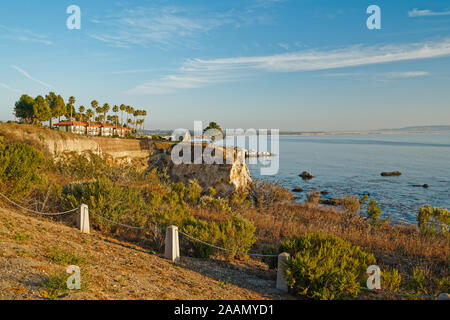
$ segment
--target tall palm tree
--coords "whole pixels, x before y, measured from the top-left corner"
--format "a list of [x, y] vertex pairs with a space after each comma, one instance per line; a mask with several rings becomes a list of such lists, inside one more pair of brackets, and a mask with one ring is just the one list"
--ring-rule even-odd
[[131, 108], [130, 106], [126, 106], [125, 108], [126, 114], [127, 115], [126, 120], [127, 125], [128, 127], [129, 120], [129, 116]]
[[93, 112], [94, 120], [95, 122], [95, 117], [97, 110], [98, 106], [98, 102], [95, 100], [94, 99], [91, 103], [91, 105]]
[[71, 98], [70, 96], [68, 102], [68, 106], [70, 109], [70, 122], [72, 122], [72, 118], [74, 109], [74, 105], [76, 101], [75, 97], [71, 96]]
[[85, 112], [85, 108], [84, 106], [80, 106], [79, 109], [80, 117], [82, 121], [85, 117], [84, 112]]
[[118, 124], [116, 120], [117, 114], [119, 111], [119, 106], [115, 105], [113, 108], [113, 112], [115, 113], [115, 122], [114, 120], [116, 127]]
[[120, 105], [121, 115], [121, 123], [122, 127], [124, 125], [123, 118], [123, 114], [126, 109], [126, 106], [123, 104]]
[[[103, 108], [99, 106], [96, 108], [96, 112], [98, 116], [97, 118], [100, 119], [101, 116], [103, 112]], [[101, 122], [100, 120], [99, 122]]]
[[104, 125], [106, 124], [107, 114], [109, 112], [110, 108], [109, 104], [107, 103], [106, 102], [103, 106], [103, 113]]
[[147, 112], [146, 110], [142, 110], [141, 116], [143, 117], [142, 120], [142, 130], [144, 130], [144, 124], [146, 115], [147, 117]]
[[92, 117], [93, 117], [94, 114], [92, 109], [89, 108], [86, 112], [86, 116], [88, 117], [88, 121], [90, 122]]

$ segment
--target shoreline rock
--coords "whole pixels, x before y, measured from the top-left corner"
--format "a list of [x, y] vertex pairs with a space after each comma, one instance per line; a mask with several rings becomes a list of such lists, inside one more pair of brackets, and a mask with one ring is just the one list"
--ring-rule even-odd
[[314, 176], [309, 172], [306, 171], [302, 172], [299, 176], [304, 180], [310, 180], [314, 178]]
[[399, 171], [393, 171], [391, 172], [383, 172], [382, 171], [381, 176], [385, 177], [396, 176], [400, 176], [402, 173]]

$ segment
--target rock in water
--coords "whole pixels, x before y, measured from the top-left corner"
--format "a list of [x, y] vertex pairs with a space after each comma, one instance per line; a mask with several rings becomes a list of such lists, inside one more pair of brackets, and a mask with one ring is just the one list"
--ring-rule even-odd
[[303, 172], [299, 175], [302, 179], [307, 180], [313, 179], [315, 177], [309, 172], [305, 171]]
[[385, 177], [394, 176], [400, 176], [401, 174], [401, 172], [399, 171], [395, 171], [391, 172], [383, 172], [382, 171], [381, 176]]
[[295, 192], [299, 193], [303, 192], [303, 189], [301, 187], [297, 187], [293, 189], [292, 192]]

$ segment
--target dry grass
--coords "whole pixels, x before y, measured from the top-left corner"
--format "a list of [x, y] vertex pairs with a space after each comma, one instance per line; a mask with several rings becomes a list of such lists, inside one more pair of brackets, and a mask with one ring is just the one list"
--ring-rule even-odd
[[[72, 300], [89, 299], [186, 299], [194, 300], [223, 299], [253, 300], [291, 298], [287, 295], [281, 295], [275, 288], [275, 281], [251, 271], [246, 266], [234, 267], [218, 261], [208, 261], [182, 257], [181, 263], [175, 264], [167, 261], [141, 243], [126, 242], [94, 232], [90, 235], [80, 234], [76, 229], [55, 221], [27, 216], [12, 209], [3, 209], [4, 204], [0, 202], [0, 277], [0, 299], [68, 299]], [[81, 269], [82, 290], [66, 290], [65, 281], [69, 275], [64, 272], [69, 264], [77, 264]], [[24, 234], [32, 235], [32, 238], [22, 239]]]

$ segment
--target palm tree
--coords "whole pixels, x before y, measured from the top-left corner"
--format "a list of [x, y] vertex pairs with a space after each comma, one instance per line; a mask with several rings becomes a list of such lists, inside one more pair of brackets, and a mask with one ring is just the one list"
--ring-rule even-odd
[[123, 118], [123, 114], [126, 109], [126, 106], [123, 104], [120, 105], [121, 115], [121, 123], [122, 127], [124, 125]]
[[126, 118], [126, 122], [128, 125], [129, 121], [129, 116], [131, 108], [130, 106], [126, 106], [125, 108], [127, 117]]
[[72, 122], [72, 117], [74, 109], [74, 105], [76, 101], [75, 97], [71, 96], [71, 98], [70, 96], [68, 102], [68, 106], [70, 109], [70, 122]]
[[139, 110], [135, 110], [133, 114], [134, 118], [134, 129], [137, 130], [137, 117], [139, 116], [141, 111]]
[[[100, 119], [102, 112], [103, 114], [103, 110], [102, 107], [97, 107], [96, 110], [96, 114], [97, 112], [98, 116], [97, 118]], [[101, 122], [100, 120], [98, 121]]]
[[80, 106], [79, 109], [80, 117], [83, 121], [84, 117], [85, 108], [84, 106]]
[[89, 108], [86, 112], [86, 116], [88, 117], [88, 121], [90, 122], [92, 117], [93, 117], [94, 114], [92, 109]]
[[[119, 106], [115, 105], [113, 108], [113, 112], [115, 113], [115, 119], [117, 116], [118, 111], [119, 113]], [[117, 125], [118, 125], [116, 120], [115, 123]]]
[[142, 110], [141, 116], [143, 117], [142, 120], [142, 130], [144, 130], [144, 124], [146, 115], [147, 117], [147, 112], [146, 110]]
[[93, 113], [94, 119], [94, 121], [96, 121], [95, 119], [96, 111], [98, 107], [98, 102], [96, 100], [92, 100], [94, 101], [91, 101], [91, 105]]
[[109, 104], [107, 103], [106, 102], [103, 106], [103, 112], [104, 126], [106, 123], [107, 113], [109, 112], [110, 108]]

